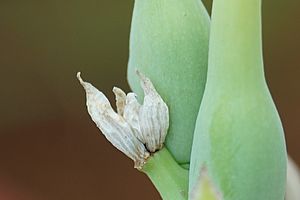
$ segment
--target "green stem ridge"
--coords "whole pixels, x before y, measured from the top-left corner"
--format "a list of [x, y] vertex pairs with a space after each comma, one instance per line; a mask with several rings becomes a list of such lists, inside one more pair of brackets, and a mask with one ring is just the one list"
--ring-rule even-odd
[[164, 148], [152, 155], [147, 161], [142, 170], [151, 180], [159, 192], [162, 198], [168, 200], [187, 200], [188, 192], [188, 171], [180, 167], [176, 162], [170, 153], [167, 148]]

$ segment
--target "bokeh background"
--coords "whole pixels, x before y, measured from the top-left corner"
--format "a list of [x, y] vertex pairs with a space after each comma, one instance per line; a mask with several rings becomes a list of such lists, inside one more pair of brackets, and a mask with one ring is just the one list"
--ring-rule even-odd
[[[99, 132], [88, 116], [85, 106], [85, 95], [75, 77], [77, 71], [81, 71], [84, 77], [107, 94], [110, 99], [114, 99], [111, 89], [116, 85], [129, 91], [126, 79], [126, 68], [128, 57], [128, 42], [133, 0], [114, 1], [110, 0], [74, 0], [70, 1], [48, 0], [39, 1], [35, 0], [0, 0], [0, 67], [1, 71], [0, 92], [0, 200], [75, 200], [124, 199], [142, 199], [147, 200], [160, 199], [158, 194], [146, 176], [133, 169], [133, 163], [109, 144]], [[300, 1], [291, 0], [279, 1], [263, 0], [264, 51], [267, 79], [284, 124], [289, 152], [300, 165], [300, 125], [299, 121], [300, 107], [300, 62], [299, 58], [300, 46]], [[211, 2], [205, 1], [210, 10]]]

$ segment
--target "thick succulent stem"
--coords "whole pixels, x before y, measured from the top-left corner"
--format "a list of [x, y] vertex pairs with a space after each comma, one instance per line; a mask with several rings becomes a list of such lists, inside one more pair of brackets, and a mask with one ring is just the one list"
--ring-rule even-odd
[[180, 167], [169, 152], [167, 148], [164, 148], [152, 155], [147, 161], [142, 170], [151, 180], [159, 192], [162, 198], [166, 200], [187, 200], [188, 192], [188, 171]]
[[197, 120], [194, 137], [190, 171], [190, 189], [195, 184], [201, 167], [206, 167], [210, 176], [225, 200], [244, 200], [263, 199], [282, 200], [284, 197], [286, 173], [286, 151], [284, 135], [281, 122], [265, 81], [263, 68], [261, 22], [261, 0], [214, 0], [212, 13], [208, 71], [206, 87]]
[[[208, 79], [208, 84], [216, 84], [215, 87], [226, 86], [231, 87], [239, 81], [252, 85], [256, 82], [259, 84], [264, 83], [263, 61], [262, 54], [261, 13], [261, 0], [214, 0], [211, 27], [209, 60]], [[218, 82], [213, 80], [218, 79]]]

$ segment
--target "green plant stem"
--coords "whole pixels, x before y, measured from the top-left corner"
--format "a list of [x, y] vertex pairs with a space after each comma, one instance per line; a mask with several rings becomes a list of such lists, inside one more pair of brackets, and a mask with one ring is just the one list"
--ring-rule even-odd
[[[208, 77], [207, 84], [216, 84], [215, 87], [220, 87], [221, 84], [230, 87], [238, 82], [248, 83], [252, 85], [256, 82], [263, 85], [265, 81], [263, 69], [262, 46], [261, 21], [261, 0], [215, 0], [213, 6], [212, 20], [211, 24], [210, 47]], [[214, 81], [216, 78], [218, 81]]]
[[201, 168], [206, 167], [213, 183], [221, 193], [224, 200], [272, 200], [284, 200], [286, 173], [286, 151], [284, 134], [280, 119], [264, 78], [262, 50], [261, 17], [261, 0], [213, 0], [209, 49], [209, 63], [206, 87], [197, 120], [194, 137], [190, 171], [190, 189], [194, 186]]
[[144, 166], [142, 170], [151, 180], [159, 192], [162, 198], [166, 200], [187, 200], [188, 192], [188, 171], [179, 166], [174, 159], [170, 153], [167, 148], [164, 148], [152, 155]]

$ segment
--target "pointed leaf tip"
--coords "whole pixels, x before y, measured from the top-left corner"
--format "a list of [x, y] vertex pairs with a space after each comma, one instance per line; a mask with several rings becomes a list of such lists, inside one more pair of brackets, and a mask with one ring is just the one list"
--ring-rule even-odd
[[218, 191], [216, 187], [209, 176], [208, 172], [206, 167], [203, 167], [200, 172], [200, 175], [195, 185], [190, 194], [190, 200], [223, 200], [223, 199]]
[[84, 82], [81, 77], [81, 72], [77, 72], [77, 76], [76, 74], [78, 80], [79, 80], [80, 83], [83, 83]]
[[142, 73], [138, 70], [136, 70], [136, 73], [140, 80], [140, 82], [141, 86], [144, 91], [145, 95], [149, 94], [152, 95], [156, 95], [160, 96], [159, 95], [156, 90], [153, 84], [148, 77], [147, 77]]
[[88, 83], [84, 81], [81, 77], [81, 72], [77, 72], [77, 76], [76, 74], [78, 81], [79, 79], [80, 84], [86, 89]]

